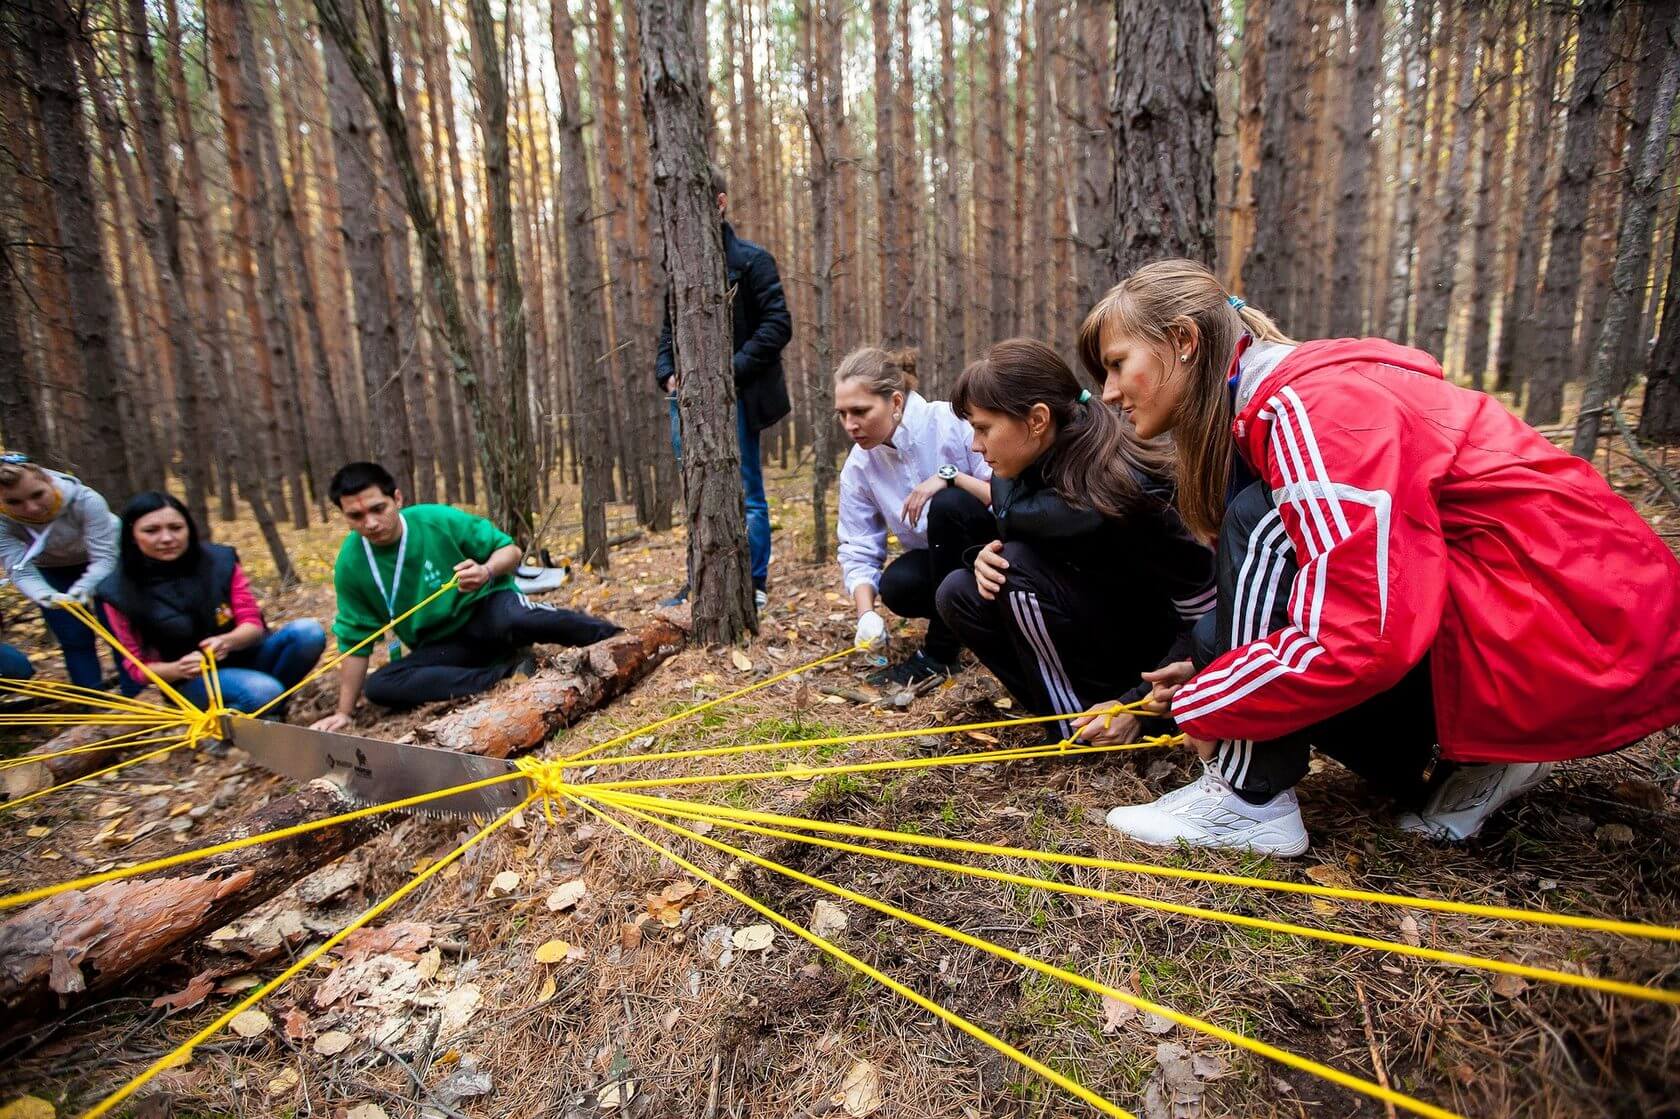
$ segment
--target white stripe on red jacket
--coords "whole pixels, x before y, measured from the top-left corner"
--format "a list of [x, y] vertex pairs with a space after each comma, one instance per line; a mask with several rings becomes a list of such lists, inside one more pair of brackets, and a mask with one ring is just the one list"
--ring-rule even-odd
[[1536, 761], [1581, 757], [1613, 749], [1680, 721], [1680, 564], [1632, 508], [1584, 461], [1555, 448], [1491, 397], [1448, 384], [1429, 355], [1385, 341], [1346, 339], [1303, 344], [1258, 381], [1232, 426], [1240, 451], [1271, 490], [1300, 564], [1289, 596], [1291, 625], [1219, 657], [1178, 692], [1172, 707], [1181, 727], [1196, 738], [1267, 740], [1305, 728], [1390, 688], [1428, 653], [1442, 756], [1463, 761]]

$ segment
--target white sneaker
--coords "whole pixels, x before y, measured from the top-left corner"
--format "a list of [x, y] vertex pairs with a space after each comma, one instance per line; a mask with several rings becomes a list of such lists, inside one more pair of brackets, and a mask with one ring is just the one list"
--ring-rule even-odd
[[1244, 850], [1290, 857], [1304, 853], [1309, 842], [1294, 790], [1286, 790], [1260, 806], [1244, 800], [1215, 769], [1207, 766], [1197, 781], [1168, 793], [1149, 804], [1115, 807], [1105, 817], [1109, 826], [1138, 841], [1155, 846], [1175, 846], [1181, 842], [1200, 847]]
[[754, 594], [754, 598], [756, 610], [761, 613], [765, 610], [768, 604], [768, 596], [766, 591], [762, 589], [755, 589]]
[[1431, 795], [1422, 812], [1402, 814], [1395, 823], [1402, 829], [1442, 840], [1461, 841], [1475, 836], [1489, 817], [1506, 803], [1547, 779], [1554, 767], [1552, 763], [1466, 765], [1454, 769]]

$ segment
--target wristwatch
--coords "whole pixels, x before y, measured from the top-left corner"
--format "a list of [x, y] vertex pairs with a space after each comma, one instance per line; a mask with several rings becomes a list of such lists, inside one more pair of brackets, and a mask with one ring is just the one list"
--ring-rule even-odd
[[948, 487], [955, 485], [955, 480], [958, 474], [957, 466], [950, 464], [944, 464], [939, 467], [935, 475], [944, 480]]

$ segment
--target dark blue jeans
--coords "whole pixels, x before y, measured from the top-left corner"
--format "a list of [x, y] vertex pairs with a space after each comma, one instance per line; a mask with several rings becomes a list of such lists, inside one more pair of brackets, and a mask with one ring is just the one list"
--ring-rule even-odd
[[[63, 651], [67, 674], [72, 684], [89, 688], [101, 688], [103, 678], [98, 649], [100, 638], [66, 610], [42, 607], [42, 612], [47, 625]], [[37, 570], [44, 580], [57, 591], [67, 592], [86, 570], [86, 564], [57, 567], [38, 566]], [[120, 682], [127, 679], [122, 670], [123, 660], [113, 647], [111, 654]], [[96, 605], [93, 611], [102, 623], [109, 625], [103, 607]]]
[[[288, 623], [267, 633], [260, 641], [231, 655], [218, 666], [218, 677], [226, 707], [247, 713], [258, 710], [304, 678], [320, 659], [325, 648], [326, 634], [320, 623], [311, 618]], [[206, 681], [201, 677], [174, 685], [184, 698], [201, 707], [206, 706], [208, 699]], [[283, 718], [285, 707], [283, 703], [271, 713], [274, 718]]]
[[34, 675], [34, 669], [27, 656], [14, 646], [7, 644], [0, 644], [0, 679], [13, 679], [17, 680], [28, 679]]
[[[762, 589], [766, 586], [772, 547], [772, 537], [768, 505], [763, 478], [760, 433], [750, 430], [742, 406], [737, 401], [737, 433], [752, 577], [755, 587]], [[670, 416], [671, 440], [675, 457], [681, 461], [681, 438], [678, 406], [675, 393], [668, 396]]]

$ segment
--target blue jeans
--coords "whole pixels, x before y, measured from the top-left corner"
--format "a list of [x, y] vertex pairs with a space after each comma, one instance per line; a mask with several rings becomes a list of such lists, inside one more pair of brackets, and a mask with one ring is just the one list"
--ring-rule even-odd
[[[737, 401], [737, 438], [741, 462], [740, 466], [753, 582], [756, 588], [763, 589], [766, 585], [772, 547], [770, 518], [763, 477], [760, 433], [749, 430], [742, 405]], [[671, 440], [675, 457], [681, 461], [681, 439], [678, 406], [675, 393], [668, 396], [670, 415]]]
[[7, 644], [0, 644], [0, 679], [22, 680], [34, 676], [34, 669], [27, 656], [14, 646]]
[[[48, 628], [60, 645], [63, 652], [67, 674], [72, 684], [89, 688], [100, 688], [104, 682], [99, 657], [99, 637], [65, 609], [43, 607], [42, 612]], [[55, 567], [38, 566], [37, 570], [43, 579], [57, 591], [67, 592], [86, 570], [86, 564]], [[112, 660], [118, 671], [119, 683], [127, 679], [122, 670], [123, 660], [113, 647], [111, 651]], [[103, 606], [95, 605], [94, 614], [109, 627]]]
[[[288, 623], [267, 633], [260, 641], [229, 656], [226, 662], [218, 664], [218, 675], [224, 702], [229, 708], [246, 713], [259, 709], [302, 680], [322, 657], [327, 637], [320, 623], [310, 618]], [[202, 677], [174, 685], [184, 698], [201, 707], [206, 706], [208, 699], [206, 681]], [[283, 718], [285, 705], [281, 705], [272, 713], [275, 718]]]

